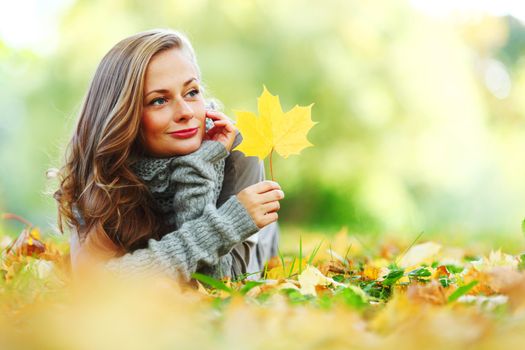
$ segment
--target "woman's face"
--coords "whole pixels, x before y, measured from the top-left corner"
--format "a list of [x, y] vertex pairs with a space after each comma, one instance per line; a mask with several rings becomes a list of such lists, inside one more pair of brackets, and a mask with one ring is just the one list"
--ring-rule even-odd
[[141, 128], [143, 139], [143, 146], [147, 154], [157, 157], [167, 157], [192, 153], [200, 147], [205, 131], [205, 118], [206, 114], [204, 99], [200, 91], [197, 72], [191, 60], [184, 55], [183, 51], [177, 48], [172, 48], [154, 55], [150, 61], [146, 71]]

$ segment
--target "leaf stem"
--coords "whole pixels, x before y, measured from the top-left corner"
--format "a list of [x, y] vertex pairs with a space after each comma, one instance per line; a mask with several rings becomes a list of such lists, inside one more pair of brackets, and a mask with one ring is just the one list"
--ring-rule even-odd
[[424, 231], [423, 231], [419, 233], [419, 234], [412, 242], [403, 252], [400, 256], [398, 256], [395, 262], [396, 266], [399, 262], [404, 256], [415, 244], [421, 237], [424, 233]]
[[274, 149], [272, 147], [270, 154], [269, 160], [270, 168], [270, 172], [272, 181], [275, 181], [274, 178], [273, 172], [272, 157]]

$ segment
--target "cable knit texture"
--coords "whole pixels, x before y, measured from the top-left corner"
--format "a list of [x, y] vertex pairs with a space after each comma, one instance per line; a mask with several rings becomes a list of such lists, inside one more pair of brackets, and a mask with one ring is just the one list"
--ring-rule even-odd
[[221, 143], [213, 141], [203, 141], [201, 147], [196, 151], [188, 155], [165, 158], [142, 157], [136, 163], [132, 165], [132, 169], [139, 178], [146, 184], [169, 224], [179, 228], [185, 222], [196, 218], [200, 216], [206, 204], [211, 203], [216, 204], [222, 187], [224, 172], [224, 160], [229, 154]]
[[148, 248], [140, 249], [109, 261], [106, 265], [108, 269], [122, 274], [149, 275], [155, 272], [168, 274], [172, 277], [190, 280], [192, 272], [199, 272], [218, 278], [232, 274], [232, 257], [229, 253], [232, 247], [259, 230], [244, 207], [238, 200], [236, 196], [232, 196], [217, 209], [216, 204], [222, 185], [224, 174], [224, 160], [229, 154], [221, 143], [212, 141], [204, 141], [197, 151], [187, 155], [168, 158], [156, 158], [144, 157], [137, 160], [132, 166], [133, 171], [146, 183], [169, 224], [177, 229], [167, 234], [158, 242], [151, 238], [148, 242]]

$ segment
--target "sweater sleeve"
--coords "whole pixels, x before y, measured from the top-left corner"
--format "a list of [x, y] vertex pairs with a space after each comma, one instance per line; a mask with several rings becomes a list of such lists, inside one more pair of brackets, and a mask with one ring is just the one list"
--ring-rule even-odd
[[175, 193], [173, 199], [173, 210], [176, 228], [181, 227], [184, 222], [200, 217], [206, 205], [211, 203], [216, 205], [223, 179], [224, 167], [224, 159], [229, 155], [226, 149], [220, 142], [210, 141], [203, 141], [202, 145], [197, 151], [187, 155], [173, 158], [170, 165], [172, 170], [171, 179], [175, 187]]
[[214, 204], [208, 204], [199, 218], [185, 222], [179, 229], [166, 235], [159, 242], [151, 238], [148, 242], [148, 247], [108, 261], [105, 266], [109, 270], [120, 274], [149, 275], [156, 272], [166, 274], [174, 278], [180, 278], [186, 281], [190, 279], [192, 274], [202, 265], [212, 266], [220, 264], [220, 257], [226, 254], [239, 242], [256, 232], [258, 228], [236, 196], [233, 196], [217, 209]]
[[[222, 272], [234, 278], [246, 273], [253, 274], [264, 269], [264, 265], [273, 251], [277, 249], [278, 235], [278, 227], [277, 223], [272, 223], [249, 237], [245, 240], [235, 245], [227, 257], [224, 257], [220, 267], [221, 271], [214, 271], [213, 274], [218, 275]], [[247, 157], [242, 152], [236, 151], [232, 151], [226, 160], [222, 190], [217, 203], [220, 205], [226, 201], [230, 196], [235, 195], [245, 188], [265, 179], [263, 163], [259, 161], [257, 157]], [[242, 142], [242, 136], [238, 132], [232, 148], [234, 148]], [[253, 278], [259, 277], [254, 274]], [[267, 237], [258, 237], [262, 235]]]

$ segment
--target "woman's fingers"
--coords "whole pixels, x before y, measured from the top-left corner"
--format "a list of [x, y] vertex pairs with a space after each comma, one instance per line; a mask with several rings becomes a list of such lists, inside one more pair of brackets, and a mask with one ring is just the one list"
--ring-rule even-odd
[[268, 213], [277, 212], [280, 208], [280, 204], [278, 201], [275, 201], [264, 204], [262, 207], [264, 212], [264, 213]]
[[224, 120], [220, 119], [222, 120], [217, 120], [212, 123], [214, 123], [214, 127], [222, 127], [226, 129], [228, 131], [233, 131], [236, 129], [234, 125], [228, 120]]
[[262, 204], [268, 203], [281, 200], [284, 198], [284, 193], [282, 190], [276, 189], [274, 190], [268, 191], [264, 193], [260, 194], [260, 200]]
[[247, 189], [254, 192], [255, 193], [260, 194], [265, 193], [269, 191], [275, 190], [279, 190], [281, 189], [280, 185], [276, 182], [268, 180], [265, 180], [248, 187]]
[[222, 131], [221, 128], [216, 125], [215, 126], [207, 131], [207, 135], [209, 138], [213, 138], [213, 136]]
[[284, 193], [280, 188], [279, 184], [273, 181], [263, 181], [246, 188], [238, 193], [237, 197], [246, 209], [257, 226], [261, 228], [272, 222], [276, 221], [278, 217], [277, 212], [280, 208], [279, 200], [284, 199]]
[[206, 112], [206, 116], [214, 121], [225, 120], [229, 120], [229, 119], [224, 113], [217, 111], [211, 110], [207, 110]]
[[269, 224], [278, 220], [278, 214], [275, 212], [271, 212], [273, 213], [268, 213], [262, 216], [261, 221], [261, 225], [258, 227], [261, 228], [268, 225]]
[[231, 150], [236, 134], [236, 128], [228, 117], [224, 114], [220, 112], [210, 110], [206, 112], [206, 116], [212, 120], [214, 125], [211, 129], [206, 132], [206, 137], [209, 139], [221, 142], [229, 152]]
[[211, 136], [212, 136], [220, 132], [223, 132], [230, 133], [235, 131], [235, 127], [230, 123], [225, 121], [216, 121], [211, 129], [209, 129], [207, 133]]

